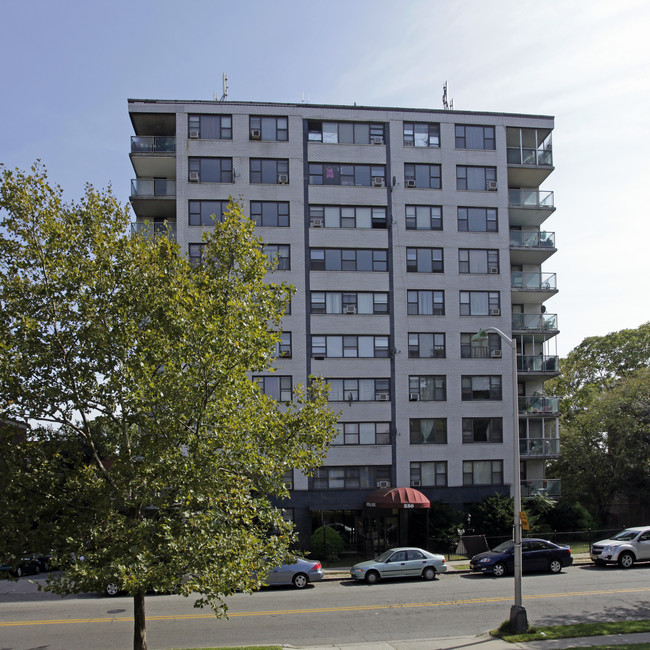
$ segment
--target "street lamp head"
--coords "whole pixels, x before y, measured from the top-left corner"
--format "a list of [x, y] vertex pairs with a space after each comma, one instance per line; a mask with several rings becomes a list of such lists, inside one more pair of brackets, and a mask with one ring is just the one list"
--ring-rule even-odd
[[483, 329], [479, 329], [479, 331], [471, 337], [471, 341], [474, 342], [484, 342], [488, 339], [488, 335], [486, 331]]

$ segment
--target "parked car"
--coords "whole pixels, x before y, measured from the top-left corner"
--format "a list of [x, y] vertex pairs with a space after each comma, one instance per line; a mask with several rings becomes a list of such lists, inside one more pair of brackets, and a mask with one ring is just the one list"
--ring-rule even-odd
[[631, 568], [636, 561], [650, 561], [650, 526], [628, 528], [607, 539], [596, 542], [591, 546], [590, 553], [591, 560], [596, 564], [603, 565], [610, 563], [617, 563], [623, 568]]
[[[522, 544], [522, 571], [549, 571], [553, 573], [560, 573], [563, 567], [571, 566], [573, 559], [570, 548], [566, 546], [561, 546], [543, 539], [523, 539]], [[493, 575], [499, 577], [514, 572], [514, 541], [506, 541], [490, 551], [479, 553], [470, 559], [470, 571]]]
[[321, 581], [325, 575], [321, 563], [316, 560], [309, 560], [297, 557], [294, 563], [286, 563], [271, 570], [267, 575], [265, 581], [267, 585], [292, 585], [298, 589], [304, 588], [311, 582]]
[[399, 547], [389, 549], [377, 558], [356, 564], [350, 569], [351, 577], [357, 580], [364, 580], [369, 584], [374, 584], [381, 579], [403, 577], [419, 577], [429, 580], [434, 580], [437, 573], [444, 574], [447, 570], [444, 557], [415, 547]]
[[20, 577], [24, 575], [32, 574], [33, 575], [50, 570], [49, 561], [49, 556], [37, 554], [25, 554], [16, 567], [8, 563], [0, 565], [0, 574], [4, 573], [8, 573], [15, 577]]

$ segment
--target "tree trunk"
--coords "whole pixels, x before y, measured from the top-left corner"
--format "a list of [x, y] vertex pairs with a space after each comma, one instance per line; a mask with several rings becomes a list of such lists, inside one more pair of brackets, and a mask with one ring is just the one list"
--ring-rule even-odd
[[134, 650], [147, 650], [145, 612], [145, 591], [141, 589], [134, 596], [134, 639], [133, 646]]

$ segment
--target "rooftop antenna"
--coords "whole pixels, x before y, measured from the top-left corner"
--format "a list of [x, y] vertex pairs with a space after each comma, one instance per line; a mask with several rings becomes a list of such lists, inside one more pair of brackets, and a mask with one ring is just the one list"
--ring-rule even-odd
[[445, 80], [443, 87], [443, 93], [442, 98], [443, 106], [444, 110], [454, 110], [454, 100], [449, 101], [448, 96], [448, 84]]
[[217, 93], [213, 93], [213, 101], [227, 101], [228, 97], [228, 78], [226, 74], [227, 73], [223, 73], [223, 93], [221, 97], [222, 98], [218, 98]]

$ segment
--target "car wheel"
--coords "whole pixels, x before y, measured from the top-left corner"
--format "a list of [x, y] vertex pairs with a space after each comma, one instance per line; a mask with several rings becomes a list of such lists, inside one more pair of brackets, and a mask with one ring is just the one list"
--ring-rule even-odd
[[505, 564], [501, 562], [497, 562], [494, 566], [492, 571], [494, 576], [497, 577], [501, 577], [507, 574], [507, 568]]
[[292, 583], [295, 588], [299, 589], [303, 589], [308, 585], [309, 581], [307, 576], [303, 573], [298, 573], [293, 576]]
[[379, 574], [375, 571], [371, 571], [366, 574], [365, 579], [366, 583], [370, 585], [376, 584], [378, 582], [379, 578]]
[[113, 597], [118, 595], [120, 591], [119, 586], [115, 583], [110, 583], [106, 586], [105, 590], [105, 594], [108, 596]]
[[19, 578], [23, 575], [23, 571], [21, 567], [17, 567], [15, 571], [15, 576]]
[[629, 552], [623, 552], [618, 559], [618, 563], [620, 567], [625, 568], [631, 568], [635, 561], [633, 554]]
[[426, 580], [434, 580], [436, 576], [436, 572], [435, 568], [431, 567], [427, 567], [423, 570], [422, 577]]
[[556, 574], [561, 572], [562, 568], [562, 564], [558, 559], [554, 559], [550, 561], [549, 566], [549, 571], [552, 573]]

